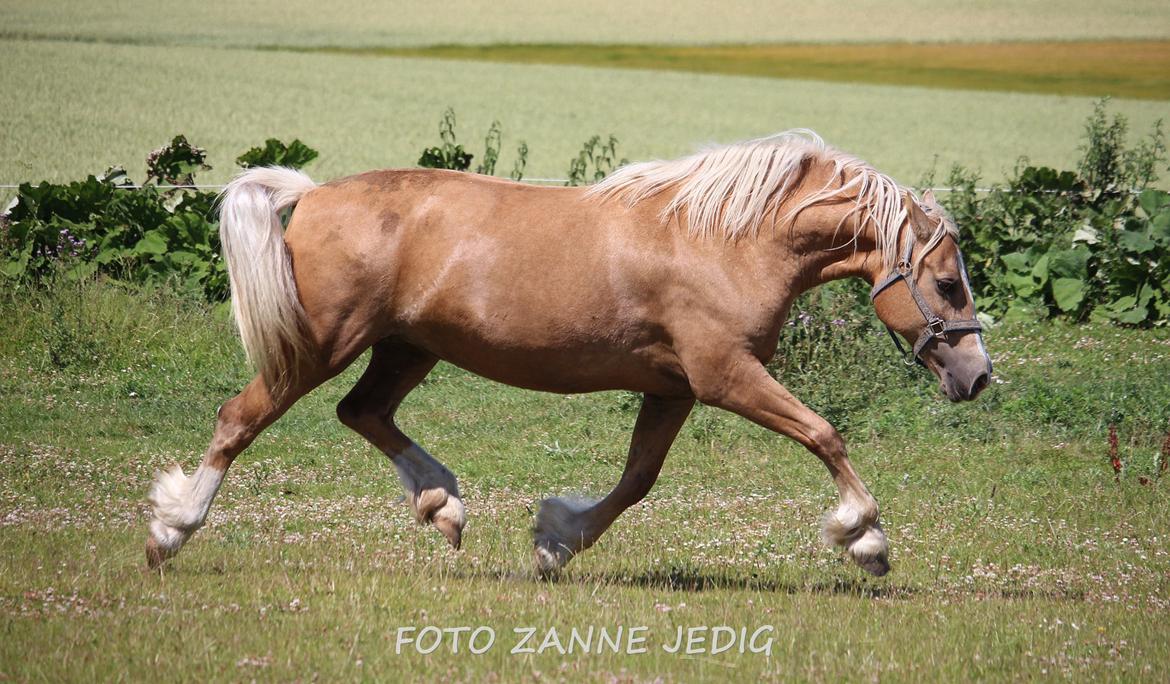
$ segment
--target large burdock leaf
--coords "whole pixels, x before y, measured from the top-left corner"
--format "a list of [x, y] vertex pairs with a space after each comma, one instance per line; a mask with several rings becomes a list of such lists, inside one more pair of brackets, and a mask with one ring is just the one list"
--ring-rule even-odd
[[1076, 247], [1071, 249], [1049, 252], [1049, 272], [1051, 276], [1082, 280], [1086, 279], [1088, 275], [1087, 265], [1090, 254], [1089, 250], [1083, 247]]
[[1002, 255], [1001, 260], [1010, 270], [1023, 273], [1028, 271], [1031, 267], [1030, 260], [1027, 254], [1020, 252], [1016, 252]]
[[1099, 233], [1096, 229], [1087, 223], [1076, 230], [1072, 239], [1073, 243], [1082, 243], [1090, 245], [1096, 245], [1099, 241]]
[[1138, 325], [1144, 322], [1148, 316], [1149, 312], [1147, 307], [1143, 305], [1139, 305], [1125, 311], [1116, 315], [1115, 318], [1119, 322], [1132, 325]]
[[1039, 287], [1031, 275], [1012, 272], [1008, 272], [1003, 277], [1006, 282], [1010, 285], [1018, 297], [1026, 298], [1030, 298], [1035, 295]]
[[153, 230], [145, 233], [143, 237], [134, 247], [134, 252], [138, 254], [144, 254], [161, 255], [167, 252], [168, 245], [164, 236], [157, 231]]
[[1148, 189], [1139, 194], [1139, 204], [1148, 217], [1152, 217], [1160, 211], [1161, 207], [1170, 206], [1170, 193], [1161, 190], [1153, 189]]
[[1062, 311], [1067, 313], [1076, 311], [1083, 301], [1087, 290], [1084, 281], [1075, 278], [1061, 277], [1052, 280], [1052, 289], [1053, 297], [1057, 305]]
[[1123, 231], [1120, 235], [1118, 241], [1121, 246], [1131, 253], [1142, 254], [1153, 250], [1156, 246], [1155, 242], [1142, 232], [1134, 231]]
[[1045, 253], [1037, 261], [1032, 270], [1032, 275], [1041, 286], [1047, 282], [1049, 278], [1049, 256]]
[[318, 152], [297, 139], [286, 145], [278, 139], [271, 138], [266, 140], [264, 147], [251, 148], [236, 159], [236, 164], [245, 169], [266, 166], [281, 166], [299, 169], [318, 157]]

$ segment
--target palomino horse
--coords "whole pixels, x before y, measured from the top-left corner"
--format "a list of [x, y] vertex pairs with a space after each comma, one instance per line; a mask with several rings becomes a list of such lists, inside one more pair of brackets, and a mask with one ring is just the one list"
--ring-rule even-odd
[[[188, 478], [178, 466], [159, 475], [149, 495], [154, 511], [145, 551], [152, 567], [175, 555], [202, 522], [232, 460], [298, 399], [372, 349], [369, 367], [337, 408], [339, 419], [392, 458], [418, 521], [432, 524], [458, 549], [466, 516], [454, 475], [395, 426], [398, 405], [441, 359], [497, 382], [561, 394], [623, 389], [644, 394], [624, 472], [615, 488], [599, 502], [549, 498], [536, 515], [534, 546], [539, 571], [553, 572], [596, 541], [623, 511], [643, 498], [654, 484], [670, 446], [696, 400], [728, 410], [800, 442], [825, 463], [839, 491], [840, 505], [824, 518], [824, 536], [877, 576], [890, 568], [877, 502], [854, 471], [839, 432], [780, 385], [765, 369], [795, 296], [826, 281], [853, 276], [874, 282], [874, 309], [891, 331], [915, 342], [913, 355], [934, 372], [951, 401], [973, 399], [988, 382], [990, 373], [952, 223], [928, 192], [921, 199], [860, 160], [831, 148], [805, 130], [703, 151], [683, 159], [627, 165], [591, 188], [535, 187], [473, 174], [430, 170], [372, 171], [318, 186], [299, 171], [266, 167], [242, 172], [223, 192], [220, 230], [231, 281], [233, 310], [247, 355], [259, 372], [243, 391], [219, 408], [214, 437], [197, 470]], [[280, 212], [296, 204], [283, 234]]]

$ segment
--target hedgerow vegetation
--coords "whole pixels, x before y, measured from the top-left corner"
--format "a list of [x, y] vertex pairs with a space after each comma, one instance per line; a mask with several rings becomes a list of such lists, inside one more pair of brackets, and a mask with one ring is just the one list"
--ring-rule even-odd
[[1108, 116], [1105, 101], [1099, 102], [1086, 123], [1080, 159], [1075, 171], [1033, 166], [1022, 160], [1006, 183], [994, 185], [986, 197], [977, 191], [978, 175], [960, 167], [953, 168], [947, 183], [957, 189], [944, 200], [964, 233], [963, 248], [971, 269], [972, 284], [984, 309], [994, 315], [1031, 319], [1062, 315], [1074, 320], [1096, 319], [1135, 324], [1170, 324], [1170, 193], [1151, 187], [1166, 164], [1166, 146], [1161, 121], [1136, 146], [1126, 146], [1127, 122], [1121, 115]]
[[[1026, 323], [1054, 317], [1072, 323], [1091, 321], [1127, 326], [1162, 327], [1170, 323], [1170, 194], [1150, 187], [1166, 158], [1160, 125], [1134, 147], [1126, 146], [1126, 119], [1109, 115], [1102, 101], [1086, 123], [1081, 162], [1073, 172], [1020, 164], [1014, 177], [985, 195], [976, 191], [977, 175], [958, 167], [949, 175], [958, 190], [944, 198], [962, 228], [972, 282], [986, 321]], [[0, 232], [0, 268], [10, 289], [37, 291], [102, 275], [121, 282], [160, 287], [194, 299], [220, 303], [229, 295], [214, 217], [214, 193], [187, 187], [207, 168], [205, 151], [179, 136], [149, 156], [145, 184], [131, 187], [121, 168], [75, 183], [24, 185]], [[936, 410], [933, 389], [915, 381], [916, 371], [896, 364], [871, 311], [864, 287], [857, 283], [833, 283], [801, 297], [783, 333], [772, 369], [796, 394], [846, 432], [881, 435], [906, 429], [903, 417]], [[1162, 391], [1159, 377], [1079, 369], [1076, 383], [1023, 383], [1024, 395], [996, 392], [986, 406], [1015, 415], [1043, 416], [1044, 425], [1059, 424], [1083, 437], [1123, 423], [1132, 439], [1155, 445], [1170, 424], [1170, 401], [1155, 399]], [[614, 167], [619, 142], [594, 135], [568, 163], [569, 185], [599, 180]], [[455, 113], [448, 109], [439, 125], [440, 144], [424, 150], [419, 165], [468, 171], [477, 157], [457, 141]], [[272, 139], [236, 158], [240, 167], [279, 163], [299, 167], [315, 159], [316, 152], [297, 140], [288, 145]], [[62, 368], [91, 354], [84, 349], [87, 335], [55, 317], [45, 323], [53, 338], [48, 346], [52, 362]], [[479, 173], [492, 172], [499, 154], [500, 126], [496, 121], [487, 132]], [[892, 415], [885, 407], [892, 402], [915, 408]], [[1085, 372], [1096, 376], [1091, 388], [1083, 382]], [[517, 179], [524, 175], [521, 163], [510, 174]], [[1104, 388], [1112, 400], [1096, 401]]]
[[[13, 207], [0, 218], [0, 272], [10, 286], [16, 283], [37, 283], [56, 273], [80, 281], [99, 273], [132, 283], [166, 284], [177, 291], [218, 302], [229, 295], [227, 274], [222, 260], [214, 205], [217, 193], [194, 188], [197, 172], [210, 169], [204, 149], [192, 145], [182, 134], [147, 156], [147, 176], [141, 185], [134, 184], [122, 167], [112, 167], [103, 174], [67, 184], [22, 183]], [[297, 140], [287, 145], [271, 138], [261, 147], [251, 148], [235, 159], [241, 169], [275, 164], [298, 168], [315, 159], [318, 153]]]

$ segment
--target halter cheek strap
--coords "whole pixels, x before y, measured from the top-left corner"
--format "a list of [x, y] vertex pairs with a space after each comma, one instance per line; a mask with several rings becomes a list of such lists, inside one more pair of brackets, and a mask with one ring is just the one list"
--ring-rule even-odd
[[[892, 272], [872, 288], [870, 296], [872, 302], [883, 291], [898, 281], [905, 283], [925, 320], [926, 324], [909, 352], [905, 349], [897, 334], [887, 325], [887, 330], [907, 365], [917, 364], [924, 365], [919, 355], [931, 339], [942, 339], [950, 332], [979, 332], [983, 329], [977, 319], [946, 320], [936, 314], [925, 299], [912, 276], [912, 267], [911, 258], [914, 245], [913, 237], [908, 236], [904, 253]], [[960, 252], [959, 257], [960, 272], [964, 286], [970, 295], [965, 266]]]

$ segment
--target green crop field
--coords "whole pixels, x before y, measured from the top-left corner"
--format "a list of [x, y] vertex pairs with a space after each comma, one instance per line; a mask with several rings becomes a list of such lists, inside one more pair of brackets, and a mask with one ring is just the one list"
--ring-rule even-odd
[[[709, 142], [728, 142], [796, 127], [812, 127], [835, 145], [859, 155], [904, 182], [915, 183], [934, 167], [943, 176], [953, 162], [980, 169], [988, 179], [1001, 179], [1021, 155], [1041, 164], [1067, 166], [1077, 158], [1076, 146], [1092, 98], [961, 91], [665, 72], [196, 48], [176, 48], [6, 40], [9, 69], [0, 72], [0, 89], [20, 93], [0, 113], [0, 182], [74, 179], [118, 162], [140, 176], [144, 155], [179, 132], [208, 149], [216, 169], [206, 180], [225, 180], [235, 155], [267, 137], [300, 138], [321, 151], [321, 159], [308, 170], [321, 180], [371, 168], [413, 165], [424, 147], [438, 142], [437, 120], [448, 105], [460, 113], [459, 138], [477, 155], [492, 118], [503, 122], [505, 138], [500, 168], [509, 169], [520, 138], [529, 144], [529, 177], [564, 177], [571, 159], [590, 135], [612, 133], [620, 139], [619, 153], [631, 159], [679, 156]], [[1111, 108], [1128, 116], [1135, 132], [1143, 133], [1168, 112], [1165, 102], [1117, 100]]]
[[[144, 570], [145, 494], [156, 471], [178, 462], [190, 472], [209, 441], [216, 409], [250, 377], [226, 309], [163, 289], [63, 278], [39, 284], [0, 280], [0, 681], [745, 681], [1170, 680], [1170, 520], [1163, 467], [1170, 449], [1170, 330], [1013, 320], [987, 331], [996, 381], [974, 404], [947, 404], [923, 370], [902, 368], [882, 330], [864, 331], [867, 311], [831, 344], [863, 351], [780, 380], [844, 430], [854, 464], [879, 500], [892, 547], [892, 574], [871, 579], [818, 539], [818, 522], [837, 494], [821, 463], [797, 445], [718, 410], [698, 405], [681, 432], [656, 489], [553, 582], [533, 574], [530, 529], [538, 500], [550, 495], [603, 495], [619, 478], [639, 398], [624, 392], [561, 397], [501, 387], [442, 363], [407, 400], [400, 415], [404, 429], [456, 473], [470, 514], [461, 552], [412, 521], [390, 462], [336, 420], [334, 407], [359, 374], [364, 360], [296, 405], [234, 464], [205, 527], [161, 575]], [[943, 182], [952, 163], [979, 170], [985, 183], [1008, 178], [1018, 161], [1072, 169], [1095, 98], [1113, 94], [1107, 110], [1128, 117], [1131, 143], [1170, 117], [1170, 5], [1163, 1], [1038, 3], [1001, 0], [834, 3], [712, 2], [467, 2], [285, 1], [160, 3], [11, 0], [1, 4], [0, 184], [77, 179], [119, 163], [141, 181], [145, 155], [180, 132], [210, 153], [205, 183], [229, 179], [235, 155], [269, 137], [302, 140], [322, 153], [306, 170], [318, 181], [376, 167], [410, 166], [438, 139], [437, 122], [447, 106], [457, 111], [459, 141], [479, 158], [492, 120], [504, 125], [499, 172], [508, 173], [521, 139], [529, 145], [528, 178], [563, 178], [585, 139], [613, 133], [630, 160], [678, 156], [702, 147], [805, 126], [905, 183]], [[400, 628], [491, 628], [497, 638], [483, 655], [452, 651], [450, 637], [429, 656], [399, 642]], [[646, 651], [564, 652], [571, 630], [644, 635]], [[707, 640], [701, 652], [669, 651], [678, 633], [693, 628]], [[732, 649], [712, 653], [712, 627], [735, 629]], [[512, 653], [525, 627], [535, 630], [534, 653]], [[1122, 472], [1110, 467], [1112, 425]]]

